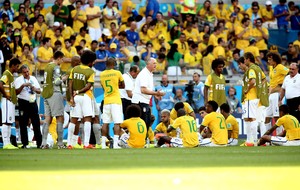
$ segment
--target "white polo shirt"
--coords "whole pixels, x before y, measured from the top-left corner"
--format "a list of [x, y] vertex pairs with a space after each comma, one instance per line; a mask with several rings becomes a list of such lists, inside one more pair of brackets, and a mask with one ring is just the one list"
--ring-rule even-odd
[[151, 99], [152, 95], [148, 95], [141, 93], [141, 87], [145, 87], [149, 90], [153, 90], [154, 89], [153, 78], [153, 73], [152, 73], [145, 67], [138, 75], [136, 79], [134, 88], [133, 92], [132, 103], [136, 103], [136, 104], [140, 102], [142, 103], [149, 104]]
[[[24, 78], [23, 76], [19, 76], [19, 77], [15, 79], [15, 88], [17, 89], [21, 87], [22, 85], [22, 84], [26, 83], [30, 83], [36, 88], [40, 88], [40, 86], [37, 80], [34, 76], [30, 76], [30, 79], [29, 80]], [[30, 91], [31, 91], [29, 87], [24, 87], [20, 93], [17, 97], [20, 99], [22, 99], [28, 101], [30, 100]]]
[[300, 97], [300, 75], [298, 72], [292, 79], [290, 75], [286, 76], [283, 82], [282, 88], [285, 89], [285, 95], [286, 99], [290, 99], [298, 97]]
[[133, 79], [131, 75], [127, 72], [128, 73], [124, 73], [123, 76], [124, 81], [125, 85], [125, 88], [123, 89], [118, 90], [120, 91], [121, 98], [128, 99], [126, 100], [131, 100], [131, 99], [128, 95], [126, 91], [133, 91], [134, 89], [134, 83], [135, 79]]

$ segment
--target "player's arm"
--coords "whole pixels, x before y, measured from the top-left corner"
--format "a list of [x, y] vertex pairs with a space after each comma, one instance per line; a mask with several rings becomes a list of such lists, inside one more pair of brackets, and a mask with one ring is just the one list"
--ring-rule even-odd
[[208, 99], [208, 93], [209, 87], [205, 85], [204, 88], [204, 97], [205, 105], [207, 103]]
[[195, 119], [196, 119], [196, 116], [194, 111], [190, 112], [189, 115]]
[[[119, 89], [124, 89], [125, 88], [125, 84], [124, 81], [119, 81]], [[126, 92], [127, 92], [127, 91], [126, 90]]]
[[232, 130], [228, 130], [228, 139], [230, 139], [231, 138]]
[[266, 132], [264, 135], [271, 135], [274, 130], [276, 130], [276, 129], [278, 126], [276, 124], [267, 131]]
[[167, 133], [170, 133], [172, 131], [176, 129], [174, 127], [170, 125], [167, 130]]
[[281, 88], [280, 93], [279, 103], [280, 105], [285, 95], [285, 89], [283, 88]]
[[205, 127], [204, 125], [201, 125], [199, 129], [199, 133], [201, 134], [201, 133]]
[[246, 95], [250, 90], [251, 89], [255, 87], [256, 79], [255, 78], [251, 78], [248, 83], [248, 87], [245, 92]]
[[277, 135], [277, 136], [284, 137], [286, 136], [286, 130], [283, 130], [282, 132]]
[[3, 96], [3, 97], [7, 98], [7, 96], [4, 90], [3, 83], [4, 85], [3, 81], [0, 81], [0, 91]]
[[156, 96], [162, 96], [166, 93], [160, 91], [156, 91], [150, 90], [143, 86], [141, 86], [141, 92], [144, 94]]

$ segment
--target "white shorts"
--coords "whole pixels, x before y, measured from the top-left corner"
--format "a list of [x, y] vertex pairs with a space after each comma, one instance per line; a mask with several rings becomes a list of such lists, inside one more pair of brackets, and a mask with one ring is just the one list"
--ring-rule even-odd
[[269, 105], [266, 109], [266, 117], [279, 117], [279, 105], [278, 107], [279, 99], [279, 93], [277, 92], [275, 93], [270, 94], [269, 99]]
[[122, 104], [108, 104], [103, 106], [103, 112], [102, 117], [103, 123], [109, 123], [113, 122], [118, 124], [123, 123], [123, 117]]
[[243, 119], [246, 118], [255, 118], [255, 119], [257, 118], [257, 114], [258, 108], [259, 99], [256, 99], [252, 100], [246, 100], [244, 104], [242, 104], [243, 113], [242, 117]]
[[131, 148], [128, 144], [127, 142], [130, 136], [128, 135], [130, 134], [124, 133], [123, 133], [120, 138], [119, 142], [119, 146], [123, 148]]
[[100, 114], [100, 106], [98, 106], [95, 98], [93, 98], [92, 101], [94, 108], [94, 116], [99, 116]]
[[98, 28], [93, 28], [89, 27], [89, 34], [92, 41], [94, 40], [98, 41], [98, 40], [102, 35], [101, 28], [100, 27]]
[[259, 106], [258, 108], [257, 117], [257, 119], [256, 117], [257, 122], [265, 122], [266, 112], [266, 107], [264, 106]]
[[227, 144], [225, 145], [218, 145], [213, 143], [210, 138], [207, 138], [203, 139], [199, 145], [200, 146], [215, 147], [222, 147], [227, 146]]
[[94, 105], [92, 102], [92, 100], [88, 95], [84, 94], [83, 96], [79, 95], [74, 96], [75, 106], [70, 108], [70, 114], [72, 118], [81, 118], [89, 116], [94, 116]]
[[15, 104], [14, 104], [10, 101], [9, 101], [5, 98], [3, 97], [1, 101], [2, 117], [2, 123], [6, 123], [11, 124], [15, 122]]
[[183, 146], [183, 142], [181, 138], [175, 137], [173, 139], [172, 137], [170, 143], [171, 147], [177, 147], [182, 148]]
[[236, 139], [230, 138], [228, 141], [228, 146], [237, 146], [238, 144], [238, 139]]
[[297, 140], [289, 141], [285, 138], [287, 137], [272, 136], [271, 139], [271, 143], [278, 146], [300, 146], [300, 140]]

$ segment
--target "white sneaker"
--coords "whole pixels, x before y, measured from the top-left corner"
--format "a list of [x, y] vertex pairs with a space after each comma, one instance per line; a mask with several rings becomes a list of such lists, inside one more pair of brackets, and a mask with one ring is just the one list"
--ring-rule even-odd
[[117, 145], [113, 146], [113, 149], [121, 149], [121, 147]]

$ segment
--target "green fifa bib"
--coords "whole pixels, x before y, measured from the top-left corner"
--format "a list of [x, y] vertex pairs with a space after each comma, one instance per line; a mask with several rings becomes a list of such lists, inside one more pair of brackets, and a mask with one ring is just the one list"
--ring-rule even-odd
[[14, 77], [7, 69], [3, 74], [4, 76], [5, 74], [8, 80], [8, 84], [9, 92], [11, 98], [11, 102], [14, 104], [17, 104], [17, 98], [14, 82]]
[[51, 63], [49, 64], [48, 64], [44, 71], [44, 81], [43, 90], [41, 94], [45, 99], [50, 98], [53, 94], [53, 75], [54, 69], [56, 65], [55, 63]]
[[226, 99], [225, 86], [226, 85], [225, 78], [218, 77], [215, 73], [213, 73], [211, 74], [212, 80], [212, 89], [213, 97], [212, 95], [213, 100], [217, 102], [220, 107], [223, 103], [226, 103]]
[[[73, 90], [80, 90], [85, 87], [88, 82], [87, 82], [90, 77], [94, 72], [91, 68], [82, 68], [79, 66], [75, 66], [77, 67], [74, 67], [72, 74], [73, 86]], [[83, 95], [83, 94], [84, 93], [80, 94]]]
[[257, 77], [256, 78], [256, 89], [257, 97], [260, 101], [260, 103], [264, 106], [269, 106], [268, 92], [268, 88], [266, 80], [263, 80], [262, 77], [262, 72], [263, 72], [259, 66], [255, 64], [252, 64], [246, 72], [243, 79], [243, 85], [242, 92], [243, 90], [242, 97], [242, 102], [244, 101], [245, 97], [245, 93], [248, 88], [248, 84], [249, 80], [248, 76], [251, 69], [254, 70], [255, 73]]

